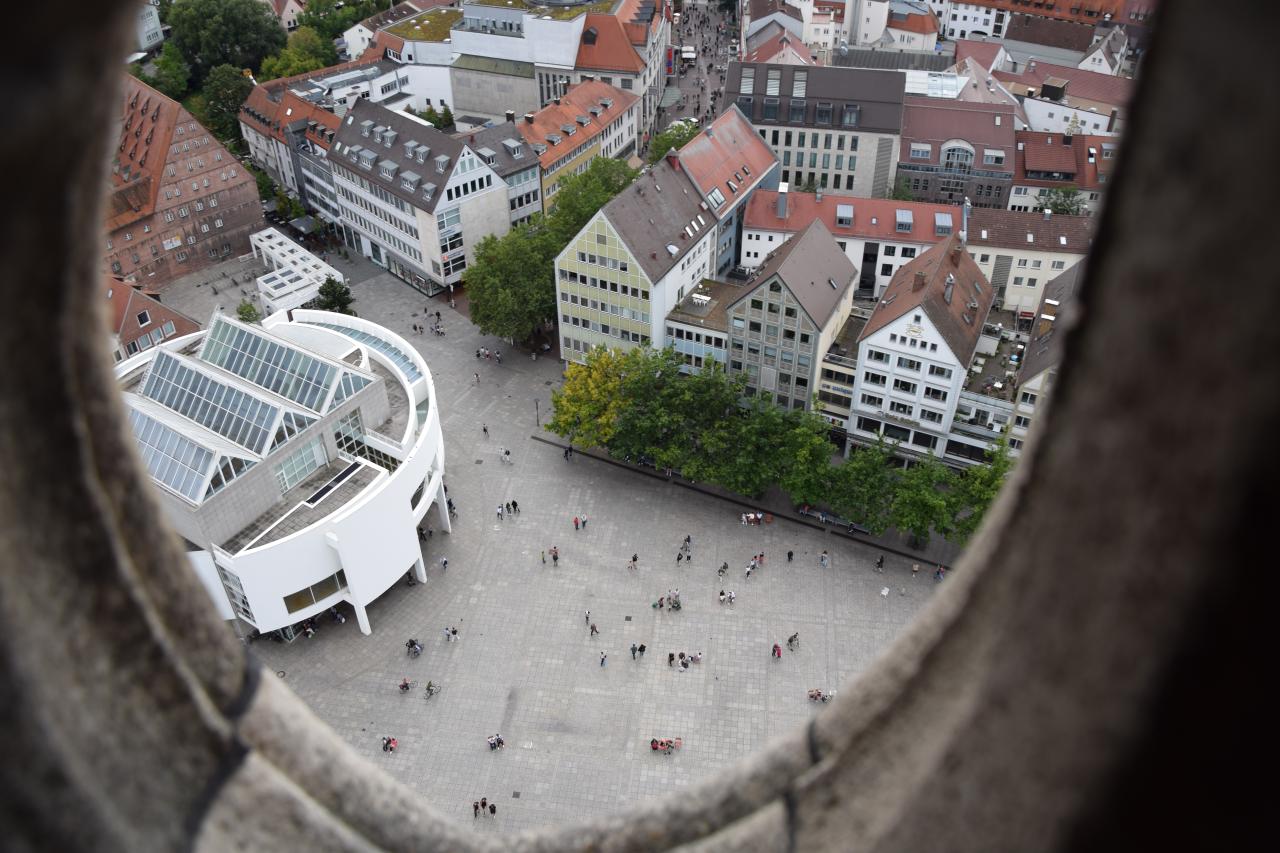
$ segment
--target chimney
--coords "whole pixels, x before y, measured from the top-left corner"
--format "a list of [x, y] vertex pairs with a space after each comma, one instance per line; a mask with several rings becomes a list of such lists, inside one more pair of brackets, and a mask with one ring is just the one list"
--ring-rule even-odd
[[822, 188], [817, 188], [815, 194], [815, 203], [820, 204], [823, 198]]
[[1044, 211], [1044, 221], [1050, 221], [1052, 215], [1052, 211], [1047, 206]]
[[473, 145], [475, 144], [476, 139], [474, 134], [469, 135], [469, 143]]
[[524, 119], [528, 124], [532, 124], [534, 121], [534, 115], [535, 114], [531, 113], [524, 114]]
[[964, 246], [958, 241], [953, 244], [950, 254], [951, 254], [951, 263], [958, 265], [964, 251]]
[[968, 236], [968, 227], [969, 217], [972, 206], [970, 199], [966, 195], [962, 208], [962, 226], [959, 236], [961, 245], [966, 247]]
[[779, 184], [777, 203], [777, 217], [780, 219], [786, 219], [787, 215], [787, 207], [788, 183], [784, 181]]
[[558, 96], [553, 99], [554, 104], [558, 106], [561, 105], [561, 98]]
[[912, 290], [913, 292], [921, 290], [926, 286], [926, 274], [922, 271], [917, 271], [915, 274], [912, 286]]
[[515, 111], [511, 110], [507, 110], [505, 113], [506, 121], [510, 123], [510, 122], [514, 122], [515, 115]]
[[673, 148], [667, 152], [666, 157], [667, 163], [674, 169], [678, 171], [680, 168], [680, 164], [678, 156], [675, 149]]

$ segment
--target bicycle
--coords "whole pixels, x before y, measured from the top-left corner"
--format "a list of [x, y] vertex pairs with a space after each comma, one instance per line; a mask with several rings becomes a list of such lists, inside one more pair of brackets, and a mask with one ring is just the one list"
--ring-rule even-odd
[[441, 684], [429, 682], [424, 691], [424, 701], [429, 701], [432, 697], [437, 695], [442, 691], [443, 687]]
[[403, 681], [397, 685], [397, 686], [402, 694], [406, 694], [413, 690], [417, 686], [418, 682], [416, 681]]

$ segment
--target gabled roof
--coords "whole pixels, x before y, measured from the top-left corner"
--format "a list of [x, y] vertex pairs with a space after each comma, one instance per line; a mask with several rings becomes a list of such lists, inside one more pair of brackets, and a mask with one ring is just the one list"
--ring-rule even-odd
[[698, 191], [684, 172], [676, 169], [665, 158], [609, 201], [601, 212], [638, 262], [651, 283], [657, 283], [701, 240], [715, 231], [716, 220], [714, 214], [705, 209]]
[[898, 269], [876, 306], [858, 339], [859, 343], [908, 313], [919, 309], [927, 316], [959, 363], [968, 365], [972, 359], [983, 327], [994, 300], [994, 291], [962, 243], [958, 234], [954, 234]]
[[1034, 68], [1029, 65], [1018, 73], [995, 71], [993, 75], [1003, 82], [1036, 89], [1039, 94], [1048, 77], [1067, 81], [1067, 97], [1114, 106], [1126, 106], [1132, 95], [1133, 79], [1083, 70], [1075, 67], [1036, 62]]
[[1101, 53], [1104, 59], [1110, 67], [1115, 67], [1127, 48], [1128, 39], [1123, 27], [1115, 27], [1107, 33], [1104, 37], [1089, 48], [1082, 61], [1088, 61], [1094, 54]]
[[1060, 20], [1029, 14], [1016, 14], [1011, 17], [1004, 34], [1005, 39], [1075, 51], [1087, 51], [1093, 38], [1093, 26], [1089, 24]]
[[[938, 213], [949, 214], [953, 216], [953, 230], [961, 228], [960, 208], [950, 205], [869, 198], [824, 192], [820, 201], [815, 193], [786, 192], [785, 216], [778, 216], [779, 191], [759, 189], [751, 196], [743, 215], [744, 228], [791, 233], [805, 230], [815, 221], [821, 221], [828, 232], [838, 238], [858, 238], [899, 243], [933, 243], [938, 239], [931, 224]], [[897, 232], [896, 214], [897, 210], [910, 210], [913, 215], [913, 231], [908, 233]], [[848, 215], [849, 225], [840, 224], [841, 212]]]
[[1114, 158], [1104, 158], [1104, 151], [1117, 148], [1116, 137], [1079, 134], [1068, 136], [1063, 134], [1034, 131], [1020, 131], [1015, 135], [1020, 147], [1014, 159], [1014, 183], [1035, 186], [1061, 186], [1063, 182], [1029, 177], [1026, 172], [1053, 172], [1073, 175], [1069, 182], [1080, 189], [1088, 190], [1095, 189], [1105, 183], [1105, 177], [1100, 180], [1099, 176], [1108, 176]]
[[758, 286], [766, 283], [776, 275], [797, 300], [819, 330], [826, 325], [842, 298], [859, 274], [857, 269], [820, 220], [815, 219], [802, 233], [786, 241], [766, 258], [763, 264], [753, 274], [750, 287], [738, 301], [753, 292]]
[[[735, 104], [730, 103], [729, 108], [678, 151], [679, 165], [699, 191], [717, 218], [753, 189], [777, 162], [777, 155], [754, 131], [751, 125]], [[719, 204], [714, 203], [713, 194], [718, 190], [725, 200]]]
[[[329, 156], [332, 162], [353, 171], [397, 197], [424, 211], [433, 212], [445, 193], [445, 187], [465, 146], [455, 139], [424, 122], [359, 98], [342, 120]], [[350, 157], [372, 153], [374, 162], [390, 161], [396, 168], [396, 177], [383, 178], [378, 168], [361, 169]], [[396, 132], [395, 140], [389, 148], [379, 144], [374, 139], [363, 135], [362, 127], [384, 127]], [[430, 149], [423, 163], [405, 153], [405, 144], [411, 141]], [[407, 171], [419, 176], [422, 182], [411, 191], [404, 186], [403, 175]], [[448, 158], [444, 173], [437, 172], [436, 159], [443, 156]], [[427, 198], [426, 189], [435, 184], [435, 190]]]
[[1026, 212], [997, 208], [974, 208], [969, 212], [968, 241], [971, 250], [979, 248], [1003, 248], [1015, 250], [1051, 252], [1065, 254], [1087, 254], [1090, 248], [1095, 218], [1088, 216], [1051, 215], [1048, 219], [1039, 211]]
[[815, 65], [809, 50], [803, 43], [796, 39], [784, 28], [774, 22], [770, 22], [767, 26], [748, 39], [748, 50], [744, 53], [743, 62], [771, 62], [783, 64]]
[[107, 227], [108, 232], [148, 216], [153, 212], [175, 127], [194, 119], [181, 105], [128, 74], [124, 81], [119, 143], [113, 158]]
[[545, 146], [545, 151], [538, 156], [544, 169], [549, 168], [567, 153], [583, 146], [620, 118], [638, 100], [637, 96], [599, 81], [585, 81], [569, 87], [559, 99], [533, 114], [531, 122], [522, 119], [516, 124], [526, 143]]
[[632, 36], [626, 31], [624, 23], [617, 16], [610, 14], [588, 13], [585, 18], [579, 44], [576, 62], [577, 69], [617, 71], [637, 74], [643, 72], [645, 65], [644, 60], [633, 44]]
[[[108, 317], [111, 331], [118, 339], [122, 347], [168, 322], [174, 323], [175, 332], [165, 337], [182, 336], [199, 330], [201, 324], [181, 312], [162, 303], [151, 295], [144, 292], [140, 286], [129, 283], [117, 276], [106, 275], [102, 286], [108, 305]], [[149, 322], [145, 328], [138, 323], [138, 314], [147, 311]]]
[[[993, 103], [939, 99], [920, 96], [906, 96], [904, 103], [902, 134], [900, 144], [900, 162], [939, 164], [942, 144], [951, 139], [960, 139], [975, 148], [976, 165], [985, 170], [1013, 172], [1016, 109], [1012, 103]], [[1001, 150], [1005, 155], [1005, 164], [1001, 166], [982, 164], [983, 151], [987, 148]], [[927, 143], [932, 146], [928, 160], [911, 159], [910, 148], [912, 142]]]
[[520, 134], [515, 122], [504, 122], [489, 127], [479, 128], [468, 133], [455, 134], [454, 138], [465, 143], [484, 160], [484, 149], [493, 152], [494, 162], [489, 165], [499, 176], [505, 178], [512, 174], [538, 166], [538, 159]]
[[789, 5], [783, 0], [750, 0], [749, 7], [749, 16], [752, 21], [757, 21], [775, 13], [779, 13], [803, 21], [802, 13], [797, 7]]
[[1020, 385], [1058, 364], [1061, 357], [1063, 325], [1071, 321], [1075, 311], [1074, 300], [1079, 286], [1083, 283], [1084, 261], [1080, 261], [1047, 283], [1033, 323], [1031, 338], [1026, 350], [1026, 355], [1020, 367], [1018, 380]]
[[886, 28], [900, 31], [926, 35], [940, 32], [938, 20], [927, 4], [918, 0], [891, 0], [890, 7], [890, 14], [886, 24]]

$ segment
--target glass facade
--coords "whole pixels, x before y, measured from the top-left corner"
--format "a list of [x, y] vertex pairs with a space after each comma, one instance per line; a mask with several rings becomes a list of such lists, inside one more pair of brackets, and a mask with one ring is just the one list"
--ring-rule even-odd
[[338, 370], [335, 366], [276, 341], [219, 318], [208, 333], [201, 354], [202, 360], [213, 364], [312, 411], [320, 412]]
[[413, 382], [421, 378], [422, 374], [410, 356], [390, 343], [382, 339], [364, 332], [339, 325], [312, 321], [303, 321], [310, 325], [317, 326], [335, 331], [366, 345], [387, 357]]
[[155, 357], [142, 392], [144, 396], [201, 425], [256, 454], [261, 455], [267, 450], [267, 442], [279, 414], [276, 407], [243, 391], [228, 386], [184, 364], [167, 352], [160, 352]]

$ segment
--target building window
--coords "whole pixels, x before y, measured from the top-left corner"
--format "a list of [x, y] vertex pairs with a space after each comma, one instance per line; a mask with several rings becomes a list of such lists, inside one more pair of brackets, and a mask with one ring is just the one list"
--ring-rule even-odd
[[900, 356], [897, 360], [897, 366], [902, 369], [919, 372], [921, 365], [920, 361]]
[[890, 401], [890, 411], [897, 414], [909, 417], [913, 415], [913, 408], [911, 405], [895, 401]]
[[925, 386], [924, 395], [926, 398], [940, 402], [945, 402], [948, 396], [948, 392], [942, 389], [929, 386]]
[[941, 423], [943, 419], [943, 414], [939, 412], [925, 408], [921, 408], [920, 413], [920, 418], [923, 420], [935, 423]]
[[931, 377], [937, 377], [949, 380], [953, 374], [950, 368], [941, 367], [937, 365], [931, 365], [928, 372]]
[[1034, 407], [1037, 400], [1037, 396], [1035, 393], [1023, 391], [1020, 397], [1020, 402], [1023, 404]]
[[764, 100], [764, 108], [762, 118], [764, 120], [776, 121], [778, 117], [779, 98], [774, 98], [766, 97]]
[[151, 321], [149, 316], [149, 312], [144, 310], [136, 315], [137, 322], [139, 327], [146, 327]]
[[884, 375], [867, 371], [869, 372], [864, 372], [863, 378], [865, 383], [878, 386], [885, 386], [887, 379]]
[[914, 394], [916, 391], [916, 384], [902, 379], [895, 379], [893, 385], [894, 390], [909, 394]]

